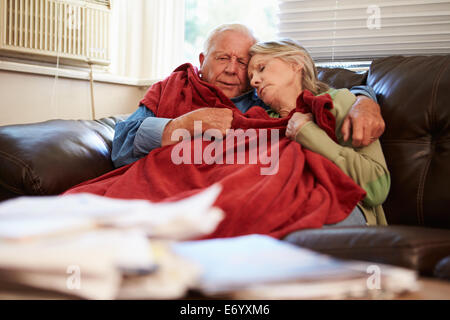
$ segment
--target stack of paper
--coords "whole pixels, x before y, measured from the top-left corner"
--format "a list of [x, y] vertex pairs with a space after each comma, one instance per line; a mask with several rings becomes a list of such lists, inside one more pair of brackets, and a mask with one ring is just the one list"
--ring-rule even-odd
[[212, 206], [220, 191], [220, 187], [214, 186], [199, 194], [177, 202], [157, 204], [142, 200], [123, 200], [101, 197], [89, 194], [81, 194], [53, 197], [23, 197], [5, 202], [0, 205], [0, 287], [26, 287], [50, 290], [82, 298], [97, 299], [131, 298], [136, 299], [178, 298], [183, 296], [198, 277], [198, 269], [189, 262], [174, 255], [164, 243], [169, 240], [189, 239], [202, 236], [214, 231], [223, 216], [223, 212]]
[[102, 228], [129, 229], [135, 228], [140, 230], [150, 237], [174, 240], [183, 240], [197, 237], [213, 232], [223, 217], [223, 212], [219, 209], [212, 206], [221, 190], [218, 184], [213, 186], [196, 195], [176, 202], [164, 203], [154, 203], [144, 200], [129, 200], [115, 199], [88, 194], [77, 194], [62, 196], [32, 197], [22, 197], [7, 201], [0, 204], [0, 239], [13, 240], [24, 240], [50, 236], [64, 235]]

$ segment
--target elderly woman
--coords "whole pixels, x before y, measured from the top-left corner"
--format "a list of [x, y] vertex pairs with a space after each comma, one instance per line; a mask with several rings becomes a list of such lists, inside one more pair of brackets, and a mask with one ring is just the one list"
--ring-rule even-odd
[[390, 178], [380, 144], [378, 140], [366, 147], [354, 149], [349, 141], [344, 144], [340, 130], [345, 116], [357, 98], [347, 89], [333, 89], [318, 80], [316, 68], [312, 59], [306, 50], [293, 40], [285, 39], [284, 40], [258, 43], [252, 46], [250, 50], [251, 58], [248, 69], [249, 77], [252, 87], [256, 88], [259, 97], [273, 109], [269, 111], [269, 116], [280, 118], [287, 117], [296, 107], [298, 97], [306, 89], [316, 96], [327, 94], [331, 96], [334, 107], [330, 110], [336, 120], [336, 142], [314, 122], [312, 114], [296, 112], [291, 115], [286, 131], [287, 137], [298, 142], [304, 147], [329, 159], [366, 191], [367, 195], [357, 206], [349, 217], [337, 225], [385, 225], [386, 221], [381, 204], [385, 201], [390, 187]]

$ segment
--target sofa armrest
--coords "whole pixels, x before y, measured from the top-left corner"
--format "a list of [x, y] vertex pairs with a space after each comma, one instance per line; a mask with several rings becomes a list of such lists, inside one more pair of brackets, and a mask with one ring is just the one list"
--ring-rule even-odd
[[71, 187], [86, 180], [94, 178], [114, 169], [111, 159], [111, 145], [114, 134], [114, 127], [117, 122], [127, 117], [125, 115], [94, 120], [52, 120], [39, 123], [4, 126], [0, 128], [0, 201], [16, 196], [27, 195], [52, 195], [59, 194]]
[[450, 230], [408, 226], [388, 226], [386, 227], [337, 227], [322, 229], [311, 229], [294, 232], [283, 239], [293, 244], [344, 259], [360, 260], [394, 265], [416, 270], [422, 275], [431, 276], [437, 263], [450, 253]]

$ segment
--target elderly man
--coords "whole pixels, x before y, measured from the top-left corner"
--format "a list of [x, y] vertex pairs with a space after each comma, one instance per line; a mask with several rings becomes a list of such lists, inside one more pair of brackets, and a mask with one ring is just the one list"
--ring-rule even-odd
[[[201, 108], [173, 119], [155, 117], [154, 113], [146, 107], [150, 102], [145, 96], [137, 110], [125, 121], [118, 123], [116, 127], [112, 150], [112, 159], [115, 166], [119, 167], [134, 162], [145, 156], [153, 149], [175, 143], [171, 138], [173, 131], [180, 128], [186, 129], [193, 134], [194, 128], [194, 121], [202, 121], [202, 130], [205, 131], [212, 128], [218, 129], [225, 135], [227, 129], [230, 129], [233, 118], [231, 109], [223, 108]], [[249, 60], [248, 50], [257, 41], [249, 29], [241, 24], [226, 24], [218, 27], [212, 31], [206, 41], [204, 51], [199, 55], [200, 65], [199, 76], [204, 81], [220, 89], [225, 96], [229, 98], [240, 111], [244, 113], [251, 107], [256, 105], [268, 108], [257, 96], [254, 90], [250, 88], [247, 72], [247, 67]], [[376, 98], [370, 87], [354, 87], [351, 92], [359, 96], [348, 115], [342, 127], [342, 133], [345, 140], [349, 138], [352, 131], [353, 146], [364, 146], [369, 144], [380, 136], [384, 130], [384, 122], [381, 116], [379, 107], [372, 99]]]

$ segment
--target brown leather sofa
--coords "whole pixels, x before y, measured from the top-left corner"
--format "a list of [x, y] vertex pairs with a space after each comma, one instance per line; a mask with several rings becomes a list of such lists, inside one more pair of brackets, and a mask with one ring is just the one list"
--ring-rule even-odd
[[[342, 258], [357, 259], [402, 266], [418, 270], [422, 275], [450, 279], [450, 56], [406, 57], [394, 56], [375, 60], [367, 73], [361, 74], [343, 69], [319, 69], [320, 78], [334, 87], [340, 88], [363, 84], [371, 85], [376, 92], [386, 124], [386, 130], [381, 139], [392, 181], [390, 194], [384, 205], [389, 227], [354, 227], [302, 230], [287, 236], [284, 240]], [[58, 194], [78, 183], [105, 173], [113, 169], [110, 158], [111, 144], [115, 124], [126, 116], [117, 116], [94, 121], [84, 120], [53, 120], [40, 123], [0, 127], [0, 201], [23, 195], [51, 195]]]

